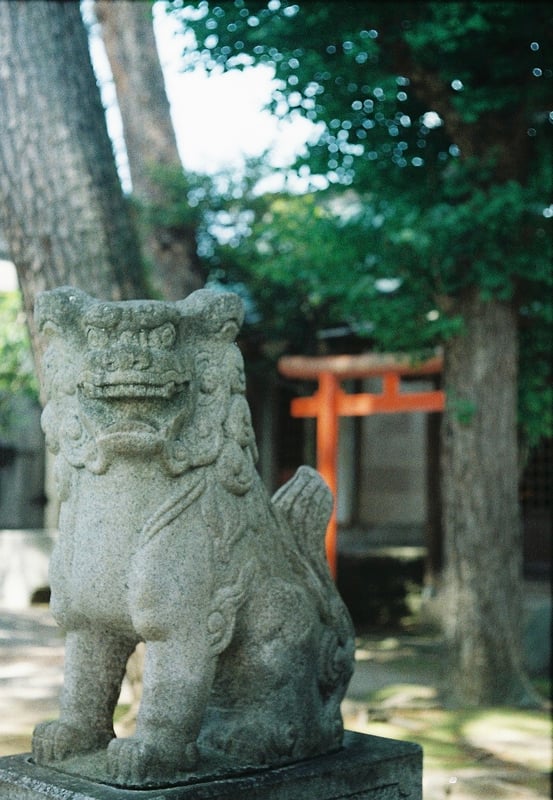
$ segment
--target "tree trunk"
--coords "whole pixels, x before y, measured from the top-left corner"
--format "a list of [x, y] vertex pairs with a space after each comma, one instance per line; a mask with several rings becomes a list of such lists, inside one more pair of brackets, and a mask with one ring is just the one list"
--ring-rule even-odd
[[161, 174], [169, 170], [182, 174], [182, 166], [179, 155], [154, 34], [151, 3], [144, 0], [96, 0], [96, 13], [102, 29], [102, 36], [113, 74], [123, 125], [134, 197], [146, 212], [141, 223], [144, 250], [151, 263], [153, 285], [168, 299], [180, 299], [204, 284], [204, 276], [197, 254], [195, 226], [184, 221], [179, 225], [148, 221], [147, 212], [150, 207], [162, 208], [166, 201]]
[[32, 2], [0, 2], [0, 224], [18, 273], [34, 349], [37, 344], [32, 314], [36, 294], [43, 290], [69, 284], [106, 299], [145, 296], [147, 289], [142, 277], [140, 252], [128, 205], [122, 193], [99, 93], [89, 55], [87, 35], [77, 2], [51, 2], [36, 0]]
[[517, 326], [515, 310], [497, 301], [482, 302], [475, 290], [463, 297], [459, 311], [464, 317], [466, 334], [458, 336], [446, 345], [444, 372], [447, 401], [442, 430], [442, 472], [445, 566], [443, 580], [445, 599], [444, 627], [451, 660], [450, 685], [454, 698], [466, 705], [531, 702], [533, 692], [524, 673], [522, 658], [522, 553], [518, 498], [517, 429]]

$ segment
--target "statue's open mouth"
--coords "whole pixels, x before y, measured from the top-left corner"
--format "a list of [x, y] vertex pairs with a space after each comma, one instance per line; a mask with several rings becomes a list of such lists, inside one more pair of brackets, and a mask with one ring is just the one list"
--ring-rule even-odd
[[189, 379], [177, 373], [173, 373], [156, 376], [148, 373], [147, 377], [143, 374], [132, 373], [128, 374], [116, 373], [101, 376], [85, 375], [78, 385], [87, 398], [98, 399], [146, 399], [151, 398], [168, 399], [185, 390], [189, 384]]

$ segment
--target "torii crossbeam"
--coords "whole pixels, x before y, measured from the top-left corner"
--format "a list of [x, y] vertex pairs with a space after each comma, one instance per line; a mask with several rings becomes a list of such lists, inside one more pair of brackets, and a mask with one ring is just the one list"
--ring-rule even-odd
[[[336, 497], [337, 481], [338, 424], [340, 416], [362, 416], [381, 413], [418, 412], [442, 412], [445, 404], [445, 393], [440, 389], [413, 392], [401, 391], [401, 377], [418, 377], [441, 374], [444, 359], [439, 355], [421, 362], [414, 362], [406, 356], [372, 354], [309, 357], [299, 356], [285, 356], [278, 361], [278, 368], [281, 374], [292, 379], [318, 381], [318, 388], [312, 396], [293, 399], [291, 403], [291, 416], [296, 417], [314, 417], [317, 421], [317, 468]], [[341, 387], [340, 382], [349, 379], [364, 379], [376, 376], [382, 377], [382, 391], [378, 393], [366, 393], [348, 394]], [[335, 506], [326, 533], [326, 552], [331, 572], [336, 578], [337, 560], [337, 533], [336, 508]]]

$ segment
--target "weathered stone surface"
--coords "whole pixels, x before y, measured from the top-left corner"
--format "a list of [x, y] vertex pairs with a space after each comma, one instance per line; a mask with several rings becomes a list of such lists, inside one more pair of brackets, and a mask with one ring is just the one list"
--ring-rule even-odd
[[0, 797], [17, 800], [149, 800], [422, 800], [422, 753], [420, 747], [414, 744], [360, 734], [345, 732], [344, 745], [338, 752], [309, 759], [293, 765], [267, 769], [261, 769], [233, 777], [202, 780], [198, 782], [167, 788], [133, 790], [117, 788], [62, 774], [50, 768], [39, 767], [29, 762], [29, 757], [17, 756], [0, 759]]
[[[237, 296], [202, 289], [177, 304], [152, 301], [101, 302], [68, 287], [42, 294], [37, 301], [37, 324], [47, 343], [43, 361], [45, 405], [42, 421], [49, 449], [56, 455], [57, 483], [61, 500], [60, 535], [51, 560], [52, 613], [67, 634], [65, 678], [59, 720], [37, 726], [32, 749], [36, 762], [120, 786], [145, 787], [179, 782], [214, 754], [229, 769], [289, 763], [340, 748], [343, 732], [340, 705], [352, 671], [354, 647], [352, 624], [327, 569], [323, 537], [332, 505], [331, 494], [316, 471], [304, 467], [270, 500], [255, 470], [256, 448], [245, 391], [243, 362], [235, 341], [244, 312]], [[146, 642], [143, 693], [134, 737], [114, 739], [112, 717], [128, 657], [140, 641]]]

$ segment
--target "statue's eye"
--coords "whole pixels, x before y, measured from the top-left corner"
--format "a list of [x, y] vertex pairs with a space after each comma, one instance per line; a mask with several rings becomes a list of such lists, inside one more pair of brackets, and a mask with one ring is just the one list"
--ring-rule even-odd
[[88, 345], [93, 348], [99, 348], [106, 347], [109, 342], [109, 336], [107, 330], [103, 328], [94, 327], [90, 327], [87, 332], [87, 337]]
[[169, 348], [173, 346], [176, 338], [176, 331], [174, 325], [168, 322], [163, 325], [152, 329], [149, 334], [149, 344], [154, 347]]

